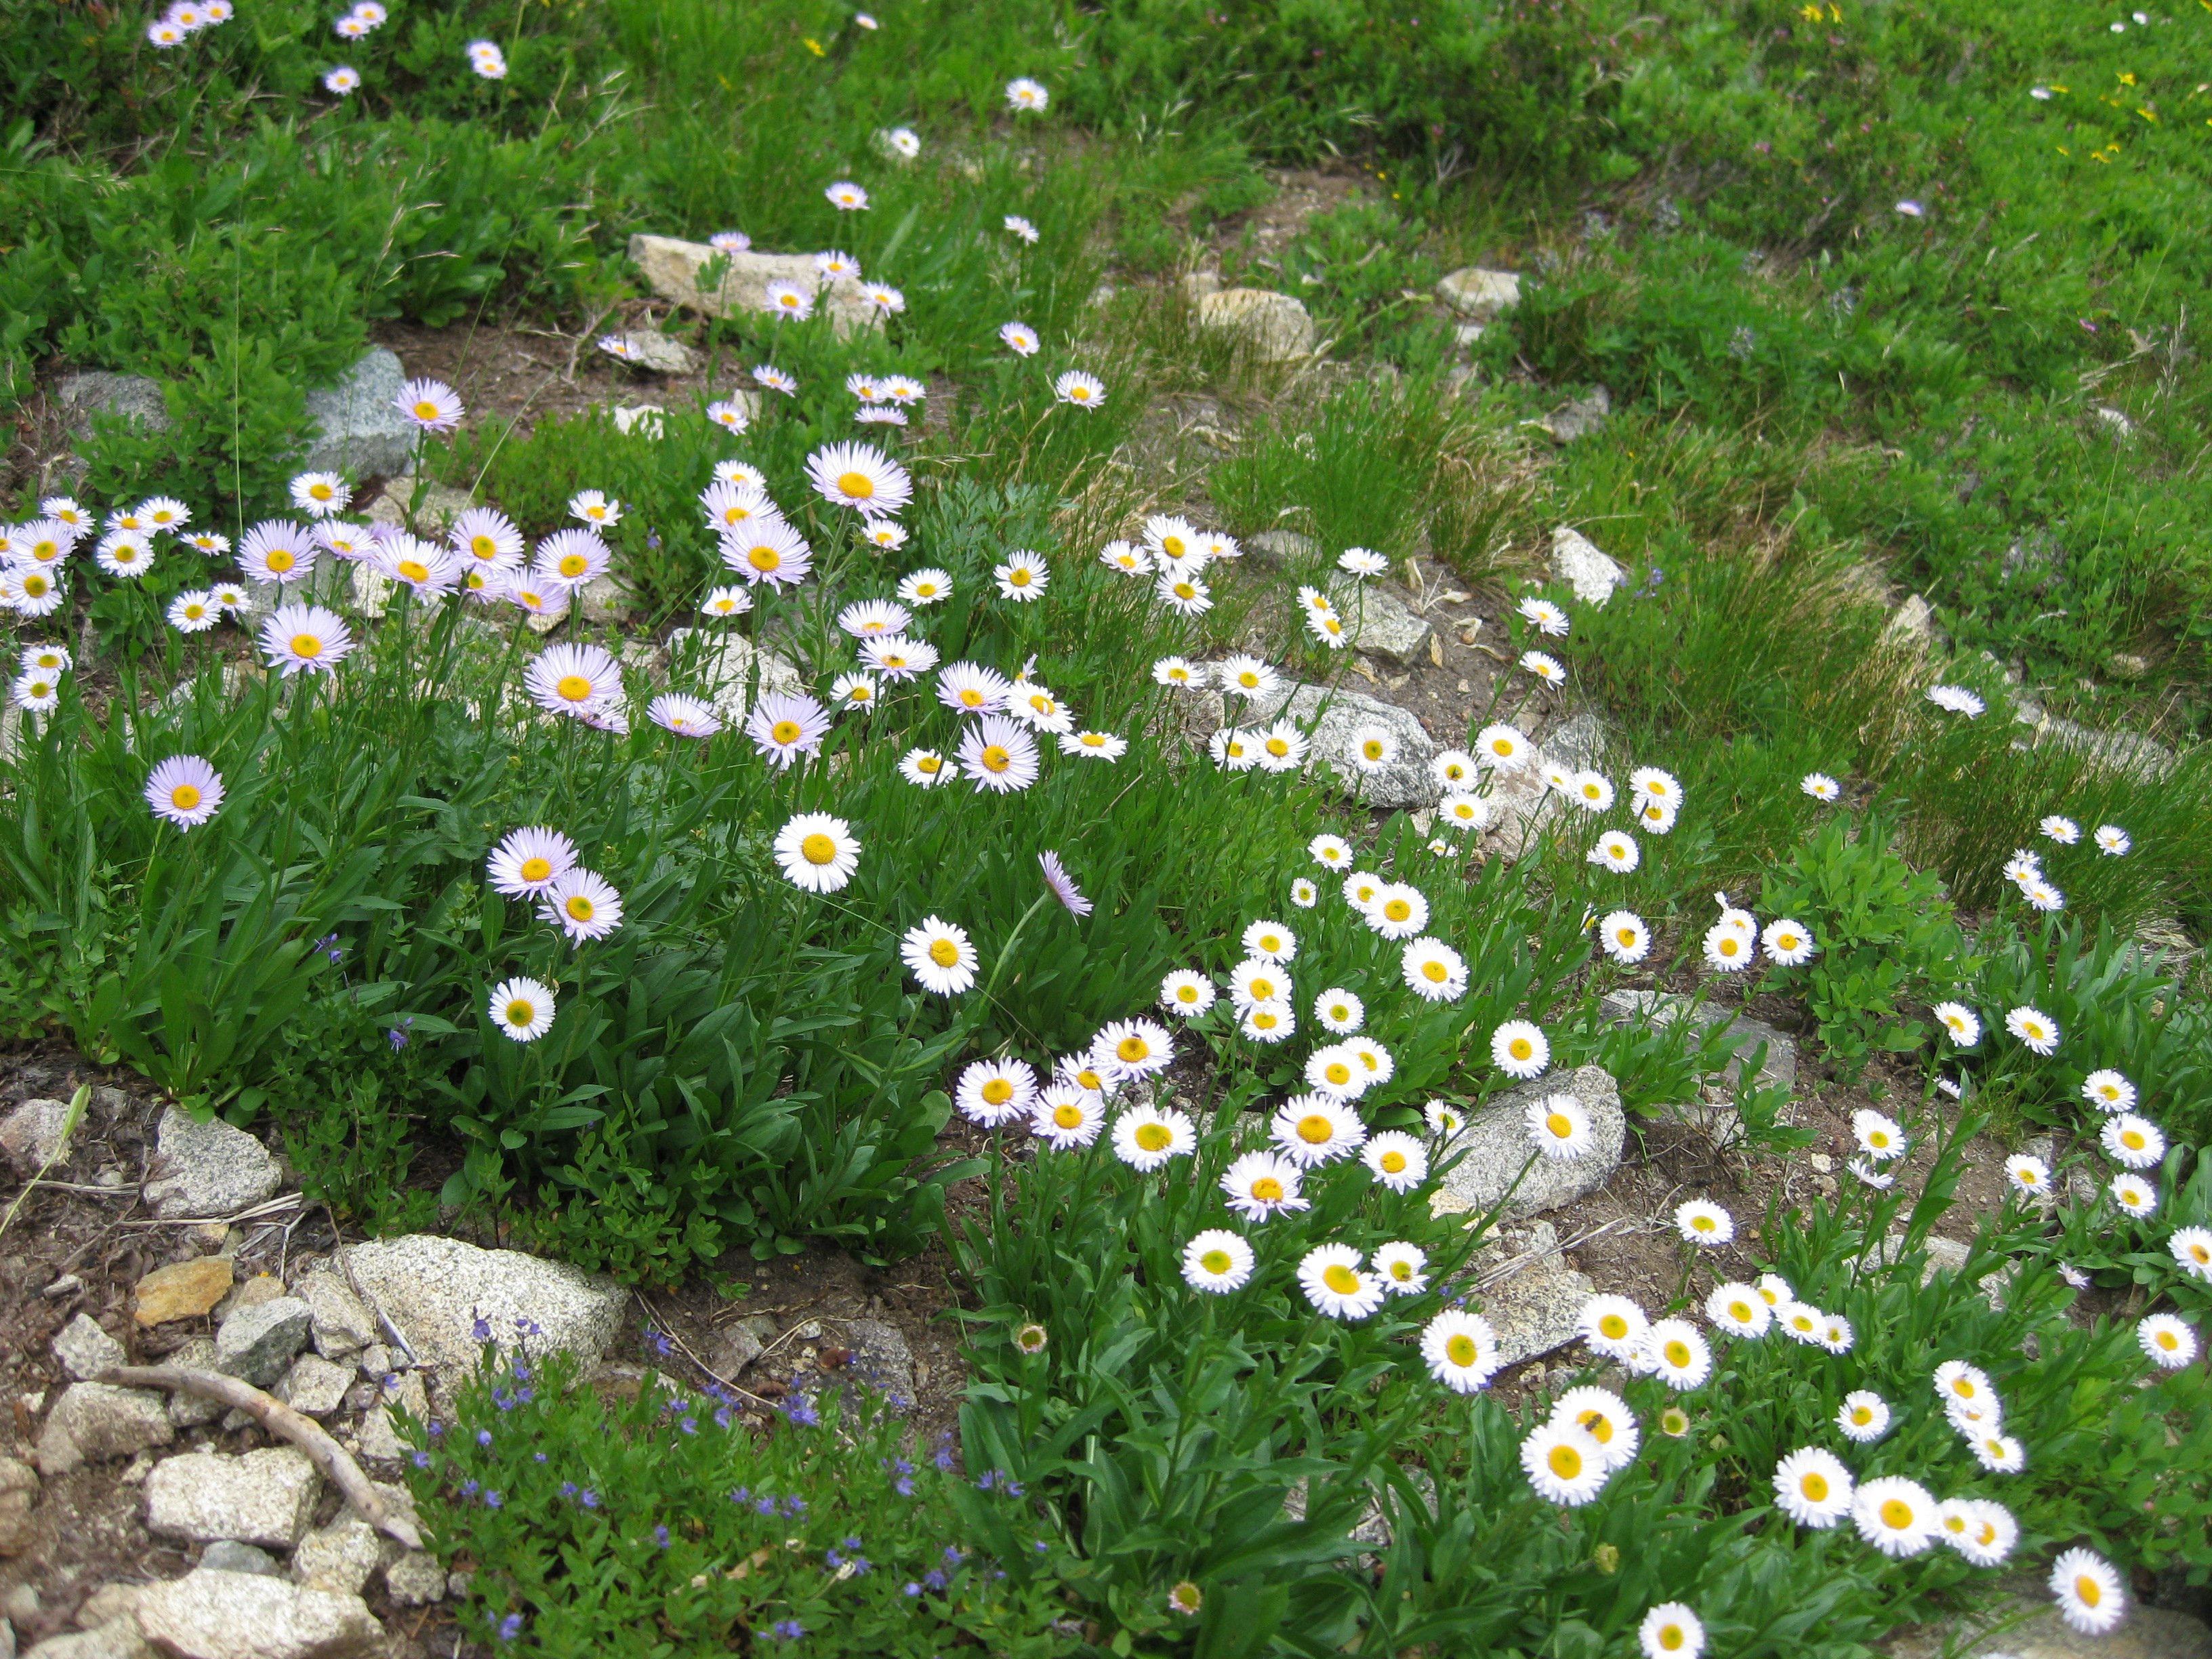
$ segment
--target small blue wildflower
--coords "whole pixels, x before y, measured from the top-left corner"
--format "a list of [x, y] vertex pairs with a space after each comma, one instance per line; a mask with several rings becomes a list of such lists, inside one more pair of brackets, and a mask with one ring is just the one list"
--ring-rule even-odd
[[816, 1426], [819, 1422], [819, 1413], [811, 1400], [802, 1395], [793, 1399], [784, 1408], [785, 1415], [791, 1423], [803, 1427]]
[[428, 1451], [416, 1449], [412, 1455], [411, 1462], [417, 1469], [427, 1469], [430, 1468], [432, 1460]]
[[583, 1508], [595, 1510], [599, 1506], [599, 1498], [595, 1491], [586, 1487], [580, 1494], [580, 1501]]
[[524, 1622], [524, 1616], [519, 1612], [507, 1614], [499, 1624], [496, 1633], [499, 1640], [502, 1642], [513, 1642], [520, 1633]]
[[850, 1549], [859, 1549], [861, 1546], [861, 1540], [857, 1536], [848, 1535], [843, 1541], [844, 1547]]
[[486, 1491], [484, 1502], [487, 1508], [496, 1510], [503, 1508], [504, 1501], [502, 1493], [495, 1490]]
[[732, 1501], [739, 1504], [746, 1503], [750, 1498], [750, 1488], [741, 1486], [733, 1489], [729, 1495]]
[[680, 1431], [687, 1434], [695, 1435], [699, 1431], [696, 1418], [688, 1415], [680, 1419], [678, 1425]]
[[549, 1461], [548, 1455], [543, 1451], [539, 1451], [533, 1454], [533, 1462], [542, 1464], [545, 1463]]
[[825, 1561], [831, 1568], [840, 1567], [844, 1565], [845, 1558], [837, 1547], [832, 1547], [825, 1551]]
[[493, 1436], [488, 1429], [478, 1430], [476, 1438], [479, 1446], [489, 1447], [493, 1443]]
[[717, 1408], [714, 1414], [714, 1421], [718, 1427], [726, 1430], [731, 1426], [733, 1419], [731, 1408], [726, 1405]]
[[559, 1489], [559, 1495], [565, 1498], [572, 1498], [577, 1495], [579, 1489], [574, 1481], [564, 1481]]
[[902, 1474], [895, 1478], [893, 1484], [894, 1491], [898, 1495], [903, 1497], [912, 1497], [915, 1490], [913, 1479], [909, 1475]]
[[872, 1571], [872, 1564], [862, 1555], [855, 1554], [850, 1558], [854, 1576], [865, 1576]]
[[941, 1591], [945, 1589], [949, 1581], [945, 1572], [936, 1570], [933, 1570], [925, 1575], [922, 1582], [931, 1589]]
[[659, 1547], [665, 1549], [670, 1547], [670, 1536], [668, 1528], [665, 1524], [656, 1525], [653, 1533], [654, 1541]]
[[917, 1598], [922, 1594], [922, 1587], [918, 1582], [909, 1581], [902, 1586], [902, 1593], [908, 1597]]
[[478, 1342], [489, 1342], [491, 1338], [491, 1330], [489, 1320], [479, 1312], [476, 1315], [471, 1329], [472, 1339]]
[[481, 1489], [481, 1484], [472, 1478], [464, 1481], [459, 1490], [463, 1498], [473, 1498]]
[[805, 1628], [798, 1620], [776, 1620], [771, 1628], [771, 1633], [780, 1638], [786, 1640], [797, 1640], [805, 1635]]
[[1049, 1547], [1048, 1541], [1042, 1540], [1035, 1540], [1033, 1547], [1036, 1552], [1042, 1554], [1048, 1553]]
[[793, 1496], [785, 1499], [785, 1508], [787, 1515], [793, 1517], [800, 1516], [806, 1512], [808, 1506], [805, 1499]]
[[764, 1516], [774, 1516], [778, 1511], [777, 1499], [771, 1496], [763, 1496], [756, 1505], [757, 1512]]
[[941, 1445], [933, 1456], [933, 1465], [940, 1471], [949, 1472], [954, 1467], [954, 1458], [948, 1442]]
[[411, 1015], [404, 1022], [402, 1026], [389, 1029], [386, 1033], [387, 1040], [392, 1048], [396, 1052], [403, 1050], [409, 1045], [410, 1033], [405, 1028], [411, 1026], [413, 1022]]

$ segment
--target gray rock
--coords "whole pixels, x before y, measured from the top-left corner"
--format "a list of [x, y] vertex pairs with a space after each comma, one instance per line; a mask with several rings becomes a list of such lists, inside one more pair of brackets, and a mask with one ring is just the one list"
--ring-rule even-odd
[[1487, 775], [1485, 796], [1492, 813], [1489, 827], [1483, 833], [1480, 844], [1485, 853], [1510, 861], [1518, 859], [1565, 811], [1564, 799], [1545, 781], [1545, 768], [1550, 757], [1538, 750], [1521, 767], [1493, 769]]
[[404, 1455], [408, 1449], [399, 1437], [392, 1412], [402, 1408], [420, 1422], [430, 1417], [430, 1404], [423, 1378], [416, 1372], [400, 1373], [396, 1388], [378, 1386], [371, 1404], [364, 1413], [359, 1440], [362, 1456], [379, 1462], [394, 1462]]
[[585, 622], [597, 624], [608, 624], [619, 622], [630, 609], [631, 597], [629, 591], [611, 576], [603, 574], [586, 582], [579, 592], [578, 598]]
[[1455, 312], [1479, 325], [1487, 325], [1503, 312], [1516, 306], [1520, 296], [1520, 277], [1515, 273], [1477, 267], [1463, 267], [1447, 275], [1436, 285], [1438, 296]]
[[40, 1492], [40, 1479], [36, 1470], [17, 1459], [0, 1455], [0, 1559], [21, 1554], [29, 1548], [36, 1533], [33, 1516]]
[[295, 1284], [293, 1293], [310, 1308], [312, 1318], [311, 1337], [316, 1352], [327, 1360], [346, 1359], [380, 1340], [373, 1315], [337, 1273], [325, 1270], [307, 1273]]
[[1746, 1059], [1763, 1042], [1766, 1045], [1765, 1058], [1756, 1078], [1759, 1085], [1794, 1090], [1797, 1059], [1793, 1039], [1771, 1024], [1681, 996], [1644, 991], [1621, 990], [1607, 993], [1601, 1006], [1613, 1023], [1673, 1023], [1693, 1015], [1701, 1030], [1701, 1042], [1710, 1042], [1715, 1028], [1724, 1028], [1724, 1035], [1736, 1042], [1735, 1049], [1723, 1076], [1731, 1087], [1741, 1083]]
[[206, 1569], [280, 1577], [286, 1576], [286, 1566], [269, 1553], [255, 1546], [231, 1540], [221, 1540], [207, 1545], [198, 1565]]
[[756, 1318], [738, 1322], [721, 1331], [708, 1346], [705, 1356], [709, 1368], [718, 1376], [734, 1379], [763, 1352], [768, 1338], [757, 1327], [772, 1322]]
[[[879, 316], [865, 300], [860, 282], [845, 277], [823, 289], [811, 254], [773, 254], [752, 250], [726, 254], [705, 244], [641, 234], [631, 236], [628, 252], [649, 288], [662, 297], [710, 317], [771, 310], [765, 290], [770, 283], [789, 283], [814, 294], [817, 309], [827, 308], [834, 332], [841, 336], [879, 325]], [[720, 282], [701, 285], [703, 270], [715, 261], [723, 264]]]
[[706, 697], [726, 722], [742, 720], [750, 706], [756, 674], [762, 691], [791, 695], [805, 690], [805, 682], [796, 665], [774, 651], [758, 652], [750, 639], [734, 631], [678, 629], [666, 641], [671, 685]]
[[349, 1510], [343, 1513], [329, 1525], [309, 1533], [295, 1549], [292, 1560], [293, 1577], [307, 1588], [346, 1595], [358, 1595], [389, 1555], [397, 1556], [401, 1547], [385, 1537], [362, 1518]]
[[1242, 543], [1246, 555], [1260, 568], [1285, 568], [1312, 563], [1321, 558], [1322, 550], [1318, 542], [1310, 537], [1294, 531], [1274, 530], [1259, 532]]
[[155, 1650], [147, 1642], [134, 1614], [118, 1618], [94, 1629], [48, 1638], [27, 1650], [23, 1659], [161, 1659]]
[[87, 1462], [131, 1456], [150, 1447], [169, 1443], [174, 1434], [161, 1393], [82, 1382], [72, 1384], [56, 1403], [41, 1433], [35, 1453], [40, 1470], [48, 1479], [70, 1472]]
[[1498, 1334], [1500, 1364], [1512, 1366], [1540, 1357], [1579, 1340], [1581, 1310], [1595, 1290], [1591, 1279], [1567, 1266], [1559, 1252], [1556, 1231], [1551, 1223], [1539, 1221], [1524, 1232], [1509, 1232], [1476, 1253], [1472, 1261], [1480, 1310]]
[[611, 411], [613, 422], [618, 433], [626, 435], [635, 434], [648, 440], [659, 440], [664, 434], [666, 410], [659, 405], [646, 404], [635, 405], [616, 405]]
[[1940, 1624], [1917, 1627], [1898, 1635], [1887, 1645], [1893, 1659], [1995, 1659], [2004, 1654], [2019, 1659], [2212, 1659], [2212, 1632], [2202, 1620], [2167, 1608], [2131, 1604], [2124, 1624], [2104, 1637], [2086, 1637], [2071, 1631], [2054, 1612], [2048, 1592], [2042, 1586], [2016, 1581], [2010, 1594], [1995, 1604]]
[[[1309, 771], [1326, 763], [1346, 793], [1372, 806], [1389, 809], [1432, 805], [1440, 791], [1429, 767], [1435, 746], [1417, 719], [1407, 711], [1357, 692], [1291, 684], [1270, 696], [1252, 700], [1244, 724], [1258, 727], [1285, 714], [1310, 733], [1312, 746], [1306, 766]], [[1398, 755], [1390, 765], [1375, 773], [1362, 773], [1353, 761], [1358, 732], [1370, 726], [1382, 726], [1397, 740]]]
[[[1460, 1154], [1431, 1199], [1432, 1213], [1486, 1213], [1512, 1194], [1505, 1212], [1510, 1217], [1535, 1216], [1578, 1199], [1602, 1185], [1620, 1163], [1626, 1125], [1616, 1082], [1602, 1067], [1587, 1065], [1570, 1073], [1555, 1073], [1504, 1091], [1477, 1109], [1444, 1149], [1439, 1163]], [[1580, 1102], [1590, 1120], [1594, 1143], [1583, 1156], [1570, 1161], [1540, 1157], [1522, 1174], [1535, 1148], [1524, 1118], [1528, 1102], [1570, 1092]]]
[[40, 1098], [26, 1100], [0, 1122], [0, 1151], [20, 1176], [27, 1180], [57, 1160], [63, 1145], [68, 1111], [66, 1102]]
[[223, 1319], [216, 1334], [216, 1369], [265, 1389], [288, 1371], [294, 1358], [308, 1340], [313, 1322], [309, 1304], [296, 1297], [282, 1297], [239, 1308]]
[[404, 1607], [428, 1606], [444, 1598], [447, 1589], [447, 1574], [436, 1558], [422, 1552], [408, 1552], [385, 1569], [386, 1589], [394, 1604]]
[[1587, 397], [1570, 402], [1537, 423], [1556, 441], [1563, 445], [1576, 441], [1601, 428], [1609, 417], [1612, 407], [1609, 389], [1597, 385]]
[[[1923, 1239], [1921, 1248], [1924, 1258], [1918, 1282], [1924, 1289], [1939, 1273], [1960, 1273], [1969, 1263], [1972, 1253], [1968, 1244], [1932, 1233]], [[1899, 1231], [1868, 1247], [1852, 1265], [1854, 1274], [1881, 1270], [1904, 1259], [1911, 1251], [1908, 1236]], [[1976, 1283], [1992, 1309], [2002, 1309], [2006, 1291], [2017, 1273], [2016, 1264], [2008, 1261], [1983, 1275]], [[2094, 1187], [2087, 1201], [2094, 1202]]]
[[361, 1376], [371, 1382], [380, 1382], [385, 1376], [394, 1370], [394, 1360], [391, 1349], [380, 1344], [374, 1344], [362, 1349], [352, 1357]]
[[52, 1352], [71, 1377], [81, 1382], [93, 1380], [109, 1369], [127, 1364], [126, 1349], [87, 1314], [80, 1311], [52, 1341]]
[[2100, 769], [2152, 783], [2164, 779], [2178, 763], [2174, 751], [2150, 738], [2123, 730], [2099, 730], [2069, 720], [2045, 717], [2037, 726], [2038, 744], [2053, 744], [2081, 756]]
[[221, 1218], [261, 1202], [276, 1194], [283, 1177], [276, 1161], [258, 1139], [218, 1120], [202, 1124], [173, 1105], [164, 1110], [157, 1131], [156, 1177], [145, 1186], [144, 1199], [157, 1217], [166, 1219], [191, 1217]]
[[1628, 577], [1622, 567], [1572, 527], [1561, 526], [1553, 529], [1550, 566], [1554, 579], [1568, 585], [1577, 601], [1601, 607], [1606, 605], [1616, 587], [1628, 586]]
[[1895, 611], [1884, 628], [1882, 637], [1885, 641], [1917, 648], [1936, 643], [1937, 636], [1932, 609], [1923, 596], [1915, 593], [1908, 597]]
[[15, 1632], [12, 1621], [0, 1618], [0, 1659], [15, 1659], [17, 1650]]
[[846, 1340], [854, 1354], [848, 1370], [878, 1392], [889, 1396], [894, 1404], [911, 1405], [916, 1395], [915, 1359], [907, 1340], [898, 1327], [884, 1320], [863, 1318], [840, 1322]]
[[329, 1361], [312, 1353], [300, 1356], [276, 1389], [277, 1397], [303, 1414], [319, 1419], [331, 1415], [341, 1407], [353, 1376], [352, 1368]]
[[1352, 648], [1365, 654], [1382, 657], [1401, 666], [1409, 665], [1424, 657], [1434, 629], [1429, 620], [1416, 612], [1389, 587], [1378, 581], [1365, 581], [1345, 575], [1331, 581], [1328, 593], [1349, 623]]
[[1603, 720], [1595, 710], [1586, 708], [1577, 711], [1543, 736], [1542, 752], [1549, 759], [1575, 769], [1602, 769], [1608, 745], [1608, 734]]
[[341, 1253], [344, 1272], [357, 1291], [394, 1324], [419, 1362], [435, 1366], [448, 1386], [475, 1368], [483, 1343], [474, 1333], [479, 1316], [487, 1323], [492, 1341], [511, 1349], [529, 1322], [532, 1346], [570, 1350], [586, 1371], [595, 1364], [619, 1328], [626, 1296], [612, 1281], [517, 1251], [483, 1249], [455, 1240], [426, 1234], [347, 1246]]
[[[167, 1410], [172, 1424], [179, 1428], [199, 1426], [216, 1421], [224, 1414], [226, 1408], [217, 1401], [179, 1390], [168, 1395]], [[168, 1357], [166, 1363], [182, 1368], [216, 1370], [216, 1345], [211, 1337], [194, 1337]]]
[[320, 1484], [319, 1474], [306, 1454], [289, 1445], [238, 1455], [201, 1453], [169, 1457], [155, 1466], [146, 1482], [146, 1525], [150, 1531], [206, 1542], [228, 1539], [289, 1551], [310, 1527]]
[[1239, 288], [1203, 295], [1197, 301], [1197, 320], [1201, 330], [1228, 335], [1249, 345], [1254, 358], [1260, 362], [1274, 363], [1299, 360], [1312, 354], [1316, 338], [1315, 325], [1304, 305], [1293, 296], [1268, 290]]
[[298, 460], [301, 470], [337, 471], [360, 477], [397, 475], [407, 466], [414, 452], [416, 432], [394, 404], [405, 375], [399, 359], [387, 349], [377, 346], [359, 360], [333, 387], [307, 392], [305, 413], [319, 431]]
[[258, 1575], [200, 1569], [182, 1579], [155, 1586], [140, 1599], [137, 1621], [151, 1642], [176, 1659], [350, 1659], [380, 1647], [385, 1632], [358, 1595], [331, 1594]]
[[609, 350], [607, 355], [633, 368], [653, 373], [684, 375], [694, 374], [701, 364], [697, 353], [684, 343], [656, 331], [607, 337], [619, 344], [619, 349]]
[[161, 383], [148, 377], [94, 370], [67, 375], [56, 385], [54, 396], [70, 427], [80, 434], [90, 434], [95, 416], [118, 416], [132, 425], [156, 434], [167, 431], [172, 424], [164, 399]]

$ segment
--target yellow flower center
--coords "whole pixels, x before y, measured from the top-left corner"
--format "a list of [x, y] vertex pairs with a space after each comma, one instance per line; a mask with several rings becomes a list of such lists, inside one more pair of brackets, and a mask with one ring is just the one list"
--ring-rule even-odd
[[588, 568], [588, 562], [584, 556], [573, 552], [564, 556], [559, 562], [558, 568], [559, 574], [567, 578], [574, 579], [583, 575]]
[[567, 913], [572, 919], [580, 921], [588, 921], [594, 916], [596, 908], [592, 899], [583, 894], [576, 894], [570, 896], [566, 902], [565, 907]]
[[2132, 1151], [2141, 1151], [2145, 1144], [2145, 1139], [2139, 1131], [2130, 1128], [2123, 1131], [2119, 1138], [2124, 1145]]
[[1011, 1101], [1014, 1091], [1012, 1083], [1003, 1078], [992, 1078], [982, 1085], [980, 1095], [986, 1103], [994, 1106], [1003, 1106]]
[[939, 938], [930, 944], [927, 952], [929, 959], [941, 968], [951, 968], [959, 961], [959, 951], [955, 943], [948, 938]]
[[589, 699], [593, 689], [592, 683], [587, 677], [578, 674], [562, 676], [556, 684], [556, 695], [565, 702], [580, 702]]
[[1473, 1366], [1480, 1358], [1479, 1346], [1474, 1338], [1461, 1333], [1451, 1337], [1445, 1343], [1445, 1356], [1450, 1363], [1462, 1367]]
[[1423, 963], [1421, 970], [1425, 977], [1431, 982], [1442, 984], [1449, 978], [1447, 965], [1441, 961], [1431, 959]]
[[756, 569], [763, 573], [771, 573], [780, 568], [782, 563], [781, 556], [775, 549], [766, 544], [759, 544], [750, 550], [747, 556], [748, 562]]
[[1546, 1460], [1552, 1472], [1561, 1480], [1571, 1480], [1578, 1478], [1583, 1471], [1583, 1458], [1576, 1448], [1564, 1443], [1552, 1447]]
[[1330, 1119], [1322, 1114], [1310, 1114], [1300, 1119], [1297, 1126], [1297, 1133], [1301, 1139], [1311, 1145], [1318, 1146], [1326, 1144], [1334, 1138], [1334, 1126]]
[[1250, 1189], [1250, 1196], [1258, 1200], [1269, 1203], [1279, 1202], [1285, 1195], [1285, 1189], [1280, 1181], [1272, 1176], [1261, 1176], [1254, 1182]]
[[1691, 1361], [1691, 1352], [1686, 1343], [1678, 1339], [1670, 1340], [1665, 1344], [1662, 1352], [1664, 1357], [1669, 1364], [1678, 1368], [1686, 1368]]
[[866, 474], [856, 471], [842, 473], [836, 481], [840, 492], [847, 496], [862, 500], [872, 499], [875, 493], [875, 482]]
[[[404, 578], [411, 581], [427, 580], [430, 574], [428, 566], [420, 561], [402, 558], [398, 564], [398, 570]], [[271, 569], [287, 568], [288, 565], [281, 566], [277, 564], [276, 556], [271, 556]]]
[[1728, 1310], [1730, 1316], [1738, 1322], [1747, 1325], [1753, 1316], [1750, 1305], [1740, 1299], [1729, 1303]]
[[1064, 1103], [1054, 1109], [1053, 1115], [1055, 1125], [1064, 1130], [1073, 1131], [1081, 1127], [1085, 1115], [1079, 1105]]
[[915, 763], [917, 769], [927, 775], [933, 775], [941, 770], [944, 763], [941, 757], [933, 754], [920, 757]]
[[808, 863], [818, 866], [830, 865], [836, 860], [838, 849], [835, 842], [829, 835], [817, 832], [805, 836], [799, 846], [802, 855]]
[[1828, 1496], [1829, 1484], [1824, 1476], [1817, 1472], [1808, 1472], [1801, 1478], [1801, 1492], [1808, 1498], [1815, 1502], [1824, 1501]]
[[533, 1005], [526, 1000], [518, 999], [507, 1005], [506, 1016], [510, 1025], [525, 1026], [533, 1022], [535, 1012]]
[[1342, 1263], [1333, 1264], [1325, 1270], [1322, 1279], [1328, 1288], [1340, 1295], [1351, 1295], [1358, 1293], [1362, 1287], [1358, 1274]]
[[992, 744], [983, 748], [980, 757], [981, 763], [991, 773], [999, 774], [1007, 771], [1012, 764], [1012, 757], [1008, 750], [1000, 745]]
[[781, 745], [787, 745], [796, 743], [802, 735], [802, 729], [799, 723], [787, 720], [776, 722], [771, 728], [770, 735], [773, 741]]
[[1571, 1138], [1573, 1133], [1574, 1127], [1570, 1118], [1562, 1113], [1553, 1112], [1547, 1115], [1545, 1124], [1547, 1130], [1556, 1138], [1564, 1140]]
[[1200, 1258], [1200, 1264], [1206, 1272], [1216, 1275], [1225, 1274], [1231, 1268], [1231, 1258], [1225, 1250], [1216, 1249], [1204, 1253]]
[[418, 420], [428, 422], [437, 419], [441, 412], [437, 404], [428, 399], [417, 400], [413, 408], [413, 413]]
[[1324, 1076], [1329, 1083], [1340, 1086], [1348, 1083], [1352, 1076], [1350, 1067], [1340, 1060], [1332, 1060], [1324, 1068]]
[[1916, 1517], [1911, 1505], [1902, 1499], [1893, 1498], [1884, 1502], [1880, 1508], [1880, 1517], [1884, 1525], [1896, 1530], [1902, 1530], [1911, 1526]]
[[1509, 1052], [1513, 1058], [1524, 1060], [1531, 1057], [1533, 1051], [1533, 1045], [1525, 1037], [1516, 1037], [1509, 1043]]
[[1610, 1339], [1618, 1340], [1626, 1337], [1628, 1330], [1627, 1322], [1623, 1316], [1616, 1313], [1609, 1313], [1601, 1317], [1599, 1328], [1602, 1334]]
[[291, 651], [295, 656], [311, 660], [319, 657], [323, 650], [323, 643], [319, 637], [310, 634], [303, 633], [294, 635], [290, 642]]
[[1383, 1172], [1393, 1175], [1401, 1173], [1407, 1168], [1407, 1161], [1403, 1153], [1394, 1149], [1384, 1152], [1379, 1161]]
[[189, 811], [197, 807], [202, 798], [201, 791], [191, 784], [178, 785], [172, 792], [172, 803], [174, 807], [181, 811]]
[[1155, 1121], [1149, 1121], [1139, 1126], [1136, 1131], [1133, 1139], [1141, 1150], [1150, 1152], [1164, 1151], [1170, 1145], [1172, 1138], [1171, 1132], [1166, 1125]]
[[1250, 1018], [1255, 1030], [1272, 1030], [1279, 1024], [1279, 1017], [1271, 1011], [1264, 1009], [1255, 1009]]
[[532, 883], [544, 882], [553, 875], [553, 868], [550, 860], [541, 856], [533, 856], [524, 860], [520, 866], [520, 873], [524, 881]]
[[1686, 1644], [1686, 1635], [1681, 1627], [1676, 1625], [1671, 1624], [1662, 1626], [1658, 1635], [1659, 1644], [1663, 1650], [1671, 1652], [1679, 1650]]
[[1384, 915], [1390, 921], [1401, 923], [1408, 920], [1412, 914], [1412, 905], [1405, 898], [1398, 897], [1388, 902], [1383, 907]]

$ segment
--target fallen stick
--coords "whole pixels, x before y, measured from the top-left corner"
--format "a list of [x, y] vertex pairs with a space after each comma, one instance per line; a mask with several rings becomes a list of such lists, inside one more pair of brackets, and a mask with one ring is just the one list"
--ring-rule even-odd
[[354, 1459], [315, 1422], [260, 1389], [232, 1376], [196, 1369], [172, 1366], [123, 1366], [108, 1368], [98, 1380], [114, 1386], [161, 1389], [198, 1395], [243, 1411], [271, 1433], [292, 1443], [306, 1452], [356, 1511], [374, 1526], [412, 1550], [423, 1548], [421, 1534], [410, 1520], [392, 1513]]

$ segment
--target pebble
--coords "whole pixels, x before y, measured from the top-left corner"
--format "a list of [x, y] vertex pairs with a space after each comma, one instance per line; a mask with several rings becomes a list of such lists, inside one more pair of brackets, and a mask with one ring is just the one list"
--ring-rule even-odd
[[125, 1347], [87, 1314], [80, 1311], [52, 1340], [52, 1352], [71, 1377], [82, 1382], [93, 1380], [106, 1370], [128, 1363]]
[[141, 1326], [151, 1327], [173, 1321], [204, 1316], [217, 1305], [233, 1287], [234, 1269], [231, 1259], [216, 1254], [160, 1267], [141, 1278], [135, 1287], [135, 1318]]

